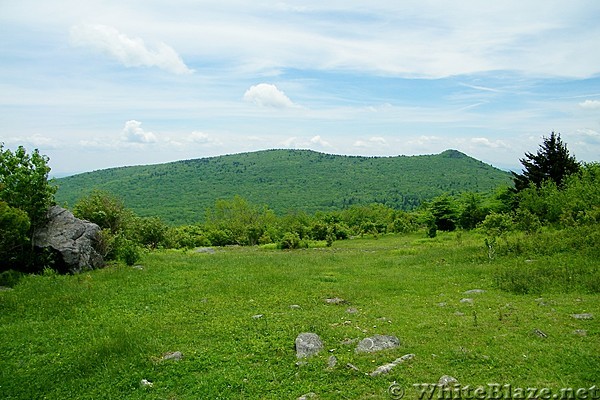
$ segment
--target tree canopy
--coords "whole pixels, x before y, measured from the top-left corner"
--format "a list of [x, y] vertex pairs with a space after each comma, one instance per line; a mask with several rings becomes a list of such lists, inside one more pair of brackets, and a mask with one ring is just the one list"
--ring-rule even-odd
[[539, 149], [536, 154], [526, 152], [525, 158], [519, 159], [524, 168], [522, 174], [513, 172], [513, 179], [516, 192], [520, 192], [533, 184], [539, 188], [546, 181], [551, 180], [560, 187], [567, 176], [579, 171], [580, 165], [576, 160], [574, 156], [570, 155], [566, 145], [562, 141], [559, 133], [552, 132], [549, 137], [544, 137]]

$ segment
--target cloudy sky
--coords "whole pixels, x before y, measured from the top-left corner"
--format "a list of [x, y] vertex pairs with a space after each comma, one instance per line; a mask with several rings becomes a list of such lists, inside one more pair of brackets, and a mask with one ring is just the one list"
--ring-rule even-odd
[[333, 0], [323, 1], [159, 0], [0, 0], [0, 141], [11, 149], [21, 144], [48, 155], [53, 172], [58, 175], [124, 165], [147, 164], [273, 148], [306, 148], [334, 154], [372, 155], [429, 154], [453, 148], [501, 168], [517, 169], [525, 151], [536, 152], [542, 136], [559, 131], [573, 154], [582, 161], [600, 160], [600, 4], [597, 0], [519, 0], [487, 1], [379, 0], [375, 1]]

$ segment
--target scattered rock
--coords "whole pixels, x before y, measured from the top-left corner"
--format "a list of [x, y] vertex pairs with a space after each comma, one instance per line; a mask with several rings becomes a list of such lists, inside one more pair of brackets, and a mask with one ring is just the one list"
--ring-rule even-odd
[[302, 333], [297, 336], [295, 341], [295, 345], [297, 358], [306, 358], [314, 355], [320, 352], [323, 348], [323, 344], [320, 338], [317, 334], [313, 333]]
[[301, 306], [296, 304], [293, 304], [288, 307], [291, 309], [301, 309]]
[[571, 317], [576, 319], [583, 320], [590, 320], [594, 318], [593, 314], [589, 313], [581, 313], [579, 314], [571, 314]]
[[209, 247], [199, 247], [194, 250], [195, 253], [202, 253], [211, 254], [215, 254], [215, 250], [213, 248]]
[[361, 372], [357, 367], [350, 363], [347, 363], [346, 366], [348, 368], [358, 372]]
[[548, 335], [539, 329], [538, 330], [537, 328], [533, 330], [533, 333], [540, 337], [545, 338], [549, 337], [548, 336]]
[[305, 400], [314, 399], [318, 399], [318, 397], [315, 392], [310, 392], [308, 393], [303, 395], [297, 398], [297, 400]]
[[358, 313], [358, 309], [351, 307], [350, 307], [346, 309], [346, 312], [350, 314], [354, 314]]
[[169, 352], [162, 356], [161, 361], [166, 361], [171, 360], [178, 361], [182, 359], [183, 358], [183, 354], [179, 351], [174, 351], [176, 352]]
[[146, 379], [142, 379], [140, 382], [140, 386], [143, 387], [152, 388], [154, 384]]
[[409, 360], [413, 359], [415, 356], [415, 354], [407, 354], [395, 360], [391, 363], [386, 364], [379, 367], [370, 374], [370, 376], [374, 377], [382, 374], [386, 374], [390, 372], [393, 368], [402, 363]]
[[464, 292], [464, 294], [480, 294], [485, 293], [485, 290], [479, 289], [472, 289]]
[[573, 331], [574, 334], [580, 336], [587, 336], [587, 330], [581, 329], [577, 329]]
[[333, 368], [337, 365], [337, 358], [333, 355], [331, 355], [328, 360], [328, 368], [332, 369]]
[[457, 379], [451, 376], [447, 375], [444, 375], [439, 379], [438, 384], [441, 387], [449, 387], [452, 385], [458, 384], [459, 383]]
[[464, 298], [460, 300], [460, 303], [469, 304], [473, 304], [474, 300], [471, 298]]
[[465, 314], [463, 312], [457, 311], [454, 313], [454, 315], [459, 316], [465, 316]]
[[256, 314], [258, 315], [253, 315], [252, 318], [255, 319], [260, 319], [264, 317], [264, 315], [262, 314]]
[[340, 305], [341, 304], [345, 304], [349, 303], [345, 300], [338, 297], [333, 297], [335, 298], [329, 298], [325, 299], [325, 302], [328, 304]]
[[34, 232], [33, 241], [34, 245], [39, 248], [50, 248], [57, 254], [55, 267], [59, 272], [78, 273], [84, 270], [98, 268], [104, 265], [103, 257], [96, 249], [100, 243], [100, 227], [93, 223], [76, 218], [70, 211], [59, 206], [52, 206], [47, 212], [47, 220], [46, 224]]
[[445, 302], [441, 302], [436, 304], [440, 307], [444, 307], [448, 304]]
[[385, 335], [374, 335], [374, 336], [365, 338], [359, 342], [356, 348], [356, 352], [374, 352], [387, 349], [395, 348], [400, 345], [400, 341], [397, 337], [393, 336]]
[[145, 268], [141, 265], [135, 265], [131, 268], [139, 270], [143, 270]]

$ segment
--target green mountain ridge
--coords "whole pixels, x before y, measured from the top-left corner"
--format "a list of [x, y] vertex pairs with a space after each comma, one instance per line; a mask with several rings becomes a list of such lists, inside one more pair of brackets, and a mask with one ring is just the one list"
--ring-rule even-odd
[[56, 198], [59, 204], [71, 206], [94, 189], [104, 190], [121, 198], [127, 206], [141, 216], [157, 216], [172, 224], [189, 224], [201, 221], [207, 208], [213, 206], [216, 199], [231, 198], [238, 195], [255, 204], [266, 204], [278, 214], [296, 211], [314, 212], [339, 209], [358, 204], [382, 203], [395, 208], [408, 210], [416, 207], [422, 202], [444, 193], [455, 194], [467, 191], [488, 192], [501, 185], [511, 183], [510, 174], [455, 150], [448, 150], [436, 155], [379, 157], [333, 155], [309, 150], [290, 150], [277, 149], [179, 161], [162, 164], [121, 167], [84, 173], [54, 180], [58, 187]]

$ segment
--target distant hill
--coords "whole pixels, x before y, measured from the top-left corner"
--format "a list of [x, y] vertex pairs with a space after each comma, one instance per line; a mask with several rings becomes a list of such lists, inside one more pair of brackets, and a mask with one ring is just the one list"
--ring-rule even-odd
[[466, 191], [487, 192], [501, 185], [511, 183], [510, 174], [454, 150], [448, 150], [436, 155], [376, 157], [330, 155], [308, 150], [268, 150], [262, 151], [181, 161], [155, 165], [135, 166], [106, 169], [57, 179], [56, 183], [59, 188], [56, 197], [58, 203], [73, 206], [79, 198], [96, 188], [110, 192], [124, 200], [126, 206], [143, 216], [158, 216], [172, 224], [189, 224], [201, 221], [206, 208], [213, 206], [216, 199], [239, 195], [255, 204], [265, 204], [279, 214], [301, 209], [309, 213], [343, 208], [356, 204], [382, 203], [392, 207], [406, 210], [414, 208], [423, 201], [445, 193], [454, 194]]

